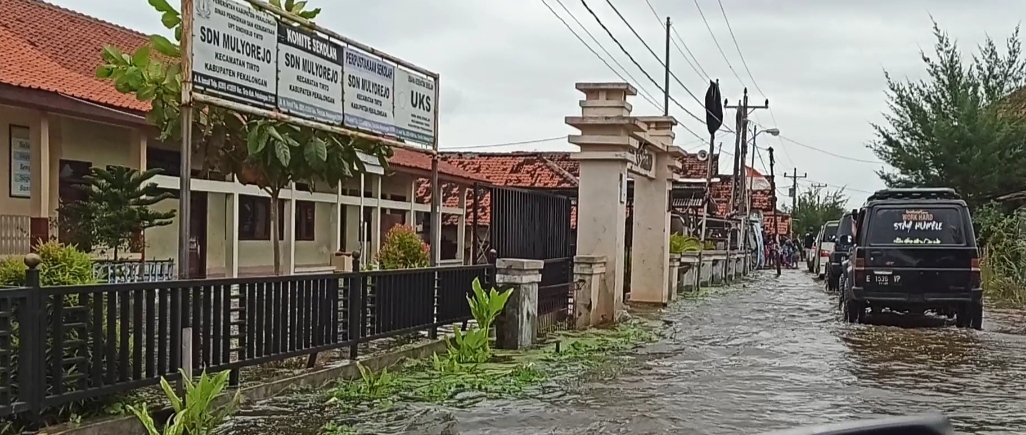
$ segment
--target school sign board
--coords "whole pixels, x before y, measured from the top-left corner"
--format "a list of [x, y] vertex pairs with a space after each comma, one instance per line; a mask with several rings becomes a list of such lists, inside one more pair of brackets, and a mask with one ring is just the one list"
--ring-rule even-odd
[[406, 141], [432, 145], [435, 137], [436, 83], [434, 79], [406, 69], [371, 54], [293, 24], [234, 0], [196, 0], [193, 9], [193, 29], [191, 50], [194, 88], [196, 92], [268, 109], [275, 109], [290, 115], [333, 126], [343, 126], [377, 134], [398, 137]]

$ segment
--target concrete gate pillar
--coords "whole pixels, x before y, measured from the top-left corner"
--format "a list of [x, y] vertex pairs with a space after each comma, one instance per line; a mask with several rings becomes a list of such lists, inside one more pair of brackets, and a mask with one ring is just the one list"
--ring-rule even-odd
[[638, 142], [630, 137], [632, 133], [644, 131], [644, 124], [629, 116], [633, 106], [625, 100], [637, 94], [637, 90], [628, 83], [577, 83], [575, 88], [586, 95], [579, 103], [582, 110], [581, 116], [569, 116], [564, 119], [567, 124], [580, 130], [581, 134], [568, 136], [568, 140], [582, 149], [572, 157], [580, 161], [580, 172], [577, 209], [577, 255], [606, 258], [606, 273], [593, 306], [592, 318], [604, 323], [614, 322], [616, 313], [622, 309], [623, 303], [627, 184], [627, 163], [633, 159], [633, 152]]
[[681, 167], [677, 158], [685, 153], [673, 144], [674, 134], [672, 129], [678, 122], [672, 117], [636, 117], [644, 125], [645, 131], [634, 134], [639, 146], [634, 153], [634, 160], [627, 167], [632, 176], [634, 186], [633, 211], [633, 228], [630, 302], [637, 303], [663, 305], [669, 303], [669, 292], [666, 287], [669, 283], [670, 257], [669, 247], [670, 225], [669, 194], [674, 180], [678, 178], [672, 169]]

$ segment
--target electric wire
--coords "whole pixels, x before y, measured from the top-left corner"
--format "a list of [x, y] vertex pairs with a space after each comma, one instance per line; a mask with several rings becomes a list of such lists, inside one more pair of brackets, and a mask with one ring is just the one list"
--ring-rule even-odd
[[[666, 68], [666, 64], [651, 47], [614, 5], [611, 0], [605, 0], [609, 6], [634, 35], [637, 38], [641, 41], [644, 46], [663, 68]], [[669, 75], [697, 102], [703, 106], [703, 110], [710, 114], [709, 110], [704, 107], [704, 102], [695, 95], [676, 75], [672, 70], [668, 70]], [[685, 108], [671, 96], [670, 99], [689, 115], [701, 122], [706, 122], [706, 120], [700, 118]], [[587, 4], [585, 0], [581, 0], [588, 10], [604, 29], [608, 30], [598, 17]], [[734, 133], [728, 126], [720, 126], [729, 132]], [[618, 45], [622, 46], [617, 40]], [[652, 79], [653, 83], [658, 84]], [[720, 120], [722, 125], [722, 119], [718, 119]]]
[[[617, 70], [610, 65], [608, 61], [604, 58], [581, 37], [545, 0], [541, 1], [551, 13], [591, 52], [616, 75], [622, 80], [626, 82], [629, 81], [621, 75]], [[643, 98], [659, 110], [663, 110], [662, 105], [657, 103], [646, 91], [643, 92], [639, 92]], [[638, 86], [642, 91], [644, 89], [639, 82]], [[619, 65], [614, 58], [613, 60]], [[600, 43], [599, 47], [603, 47]], [[573, 16], [572, 12], [570, 15]]]
[[[637, 61], [602, 21], [587, 3], [586, 0], [581, 0], [584, 7], [620, 49], [643, 74], [661, 91], [666, 93], [666, 90], [657, 83], [652, 77]], [[699, 118], [689, 111], [674, 98], [670, 95], [669, 100], [674, 102], [678, 107], [686, 113], [699, 121], [703, 122], [705, 121]], [[683, 124], [678, 124], [691, 134], [698, 138], [703, 138]]]
[[[699, 63], [697, 59], [683, 41], [675, 27], [671, 25], [670, 28], [671, 32], [680, 40], [680, 43], [671, 37], [670, 40], [672, 44], [692, 69], [704, 80], [709, 80], [710, 76], [706, 73]], [[645, 0], [650, 10], [664, 29], [667, 27], [663, 19], [653, 6], [650, 0]], [[684, 54], [686, 49], [688, 54]], [[682, 49], [682, 44], [684, 48]]]

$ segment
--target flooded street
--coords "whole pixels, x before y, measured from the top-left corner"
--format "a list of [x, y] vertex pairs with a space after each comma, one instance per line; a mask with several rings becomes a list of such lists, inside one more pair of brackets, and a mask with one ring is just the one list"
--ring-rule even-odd
[[850, 325], [837, 321], [834, 296], [821, 290], [820, 283], [802, 271], [785, 271], [781, 278], [765, 272], [748, 282], [698, 300], [681, 302], [666, 310], [662, 317], [672, 323], [664, 339], [639, 351], [635, 366], [614, 380], [586, 384], [573, 394], [555, 400], [483, 404], [471, 409], [454, 411], [461, 434], [577, 434], [600, 433], [660, 434], [680, 433], [719, 434], [755, 433], [794, 426], [867, 417], [939, 411], [953, 418], [959, 432], [977, 434], [1026, 433], [1026, 336], [1022, 335], [1026, 321], [1020, 313], [988, 311], [984, 331], [961, 330], [935, 319], [875, 318], [870, 325]]

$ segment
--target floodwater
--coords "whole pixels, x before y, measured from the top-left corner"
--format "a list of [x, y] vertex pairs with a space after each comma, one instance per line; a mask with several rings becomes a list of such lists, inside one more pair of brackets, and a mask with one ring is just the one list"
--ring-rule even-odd
[[486, 402], [467, 409], [421, 409], [416, 419], [428, 417], [427, 424], [410, 424], [399, 430], [380, 433], [477, 434], [749, 434], [804, 425], [892, 415], [941, 412], [952, 418], [960, 434], [1009, 434], [1026, 432], [1026, 314], [992, 309], [986, 313], [984, 331], [960, 330], [938, 318], [877, 317], [868, 325], [852, 325], [838, 321], [835, 295], [826, 292], [806, 272], [785, 270], [782, 276], [762, 272], [750, 280], [699, 299], [680, 302], [658, 314], [668, 324], [660, 341], [640, 349], [632, 367], [612, 380], [598, 380], [580, 385], [570, 394], [526, 401]]

